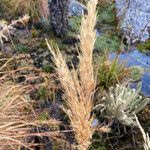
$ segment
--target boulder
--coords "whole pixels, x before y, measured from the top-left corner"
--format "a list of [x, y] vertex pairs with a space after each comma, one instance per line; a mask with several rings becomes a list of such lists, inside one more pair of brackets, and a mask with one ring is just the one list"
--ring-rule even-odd
[[115, 5], [116, 5], [117, 15], [117, 16], [119, 20], [119, 27], [123, 37], [127, 39], [127, 43], [129, 44], [133, 44], [137, 42], [144, 42], [150, 38], [150, 0], [116, 0]]
[[[82, 15], [82, 12], [83, 14], [85, 10], [86, 12], [86, 6], [76, 0], [70, 0], [69, 13], [70, 16], [75, 16]], [[52, 0], [48, 0], [50, 4], [51, 1]]]
[[69, 11], [69, 15], [71, 16], [75, 16], [82, 15], [86, 10], [86, 6], [79, 2], [75, 0], [71, 0], [70, 2]]

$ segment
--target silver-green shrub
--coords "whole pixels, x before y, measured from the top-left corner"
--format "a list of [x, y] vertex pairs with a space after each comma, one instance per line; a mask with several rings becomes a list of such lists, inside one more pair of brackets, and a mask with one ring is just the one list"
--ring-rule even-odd
[[111, 118], [114, 118], [121, 122], [122, 124], [127, 125], [136, 125], [136, 121], [133, 119], [135, 119], [134, 114], [136, 114], [140, 111], [146, 106], [150, 99], [148, 98], [143, 99], [142, 96], [139, 95], [139, 93], [141, 90], [141, 83], [139, 83], [136, 89], [132, 89], [123, 85], [119, 85], [117, 84], [115, 88], [110, 88], [109, 92], [106, 98], [105, 97], [106, 102], [105, 111], [107, 116]]

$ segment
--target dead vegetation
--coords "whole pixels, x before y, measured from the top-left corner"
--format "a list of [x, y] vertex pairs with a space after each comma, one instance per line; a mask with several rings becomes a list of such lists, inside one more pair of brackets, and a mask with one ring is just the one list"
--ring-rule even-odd
[[[33, 62], [29, 60], [29, 56], [23, 55], [10, 57], [8, 56], [1, 55], [0, 64], [1, 62], [0, 73], [0, 146], [0, 150], [11, 149], [17, 149], [23, 147], [30, 149], [34, 149], [34, 146], [40, 145], [42, 143], [29, 143], [29, 139], [32, 137], [55, 137], [59, 136], [59, 129], [55, 131], [43, 132], [38, 132], [38, 128], [40, 128], [43, 126], [56, 126], [60, 124], [60, 122], [53, 119], [47, 113], [44, 108], [38, 109], [39, 102], [35, 102], [35, 100], [31, 98], [29, 94], [36, 89], [43, 85], [46, 85], [47, 75], [43, 73], [41, 75], [41, 70], [36, 69], [36, 68], [30, 64]], [[27, 67], [19, 65], [23, 59], [27, 59], [26, 60], [30, 66]], [[23, 75], [24, 72], [25, 79], [19, 83], [16, 82], [16, 79]], [[37, 133], [32, 133], [33, 128], [37, 129]], [[36, 82], [36, 80], [41, 78], [42, 79], [40, 83]], [[14, 61], [16, 62], [16, 66], [14, 66]], [[34, 85], [32, 82], [35, 80]], [[17, 64], [19, 66], [16, 68]], [[29, 71], [31, 73], [26, 73]], [[52, 89], [52, 83], [51, 86]]]

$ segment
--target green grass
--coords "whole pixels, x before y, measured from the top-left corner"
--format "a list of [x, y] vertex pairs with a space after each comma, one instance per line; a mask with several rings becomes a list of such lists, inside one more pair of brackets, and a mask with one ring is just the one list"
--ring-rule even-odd
[[141, 44], [137, 44], [137, 48], [142, 51], [149, 50], [150, 50], [150, 40], [146, 41], [146, 42]]
[[69, 21], [69, 25], [71, 29], [72, 30], [76, 32], [77, 33], [81, 32], [80, 31], [81, 21], [81, 17], [77, 16], [74, 16], [70, 18]]
[[48, 89], [47, 88], [43, 86], [42, 88], [41, 86], [37, 94], [37, 98], [40, 100], [42, 100], [47, 99], [48, 95]]
[[95, 45], [96, 50], [103, 51], [115, 51], [119, 50], [119, 49], [121, 42], [121, 41], [117, 35], [101, 35], [97, 37]]
[[118, 83], [121, 83], [126, 77], [127, 75], [128, 77], [129, 71], [125, 66], [125, 63], [119, 62], [117, 55], [115, 59], [110, 61], [107, 56], [103, 56], [102, 58], [101, 56], [98, 62], [98, 78], [97, 76], [98, 84], [99, 86], [104, 88], [107, 89], [112, 86], [114, 86]]
[[28, 47], [24, 45], [19, 44], [19, 45], [16, 46], [16, 49], [18, 53], [27, 53], [28, 51]]
[[54, 69], [53, 69], [52, 65], [46, 65], [41, 69], [45, 72], [48, 73], [52, 73]]
[[116, 18], [115, 5], [113, 2], [112, 4], [101, 6], [103, 7], [99, 7], [98, 12], [97, 22], [100, 23], [114, 25], [116, 25]]

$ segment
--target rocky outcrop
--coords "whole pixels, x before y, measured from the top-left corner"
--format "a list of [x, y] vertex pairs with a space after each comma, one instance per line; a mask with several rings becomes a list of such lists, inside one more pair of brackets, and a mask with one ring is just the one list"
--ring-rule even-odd
[[68, 9], [69, 11], [70, 0], [50, 0], [49, 3], [50, 18], [50, 22], [52, 30], [54, 31], [56, 35], [61, 37], [62, 36], [66, 34], [67, 27], [68, 25], [68, 18], [69, 14]]
[[144, 42], [148, 39], [150, 38], [150, 0], [116, 0], [116, 3], [117, 15], [119, 19], [119, 25], [121, 32], [126, 39], [128, 44], [133, 44], [137, 42], [137, 41]]
[[83, 11], [86, 11], [86, 6], [75, 0], [71, 0], [70, 2], [69, 11], [69, 15], [71, 16], [75, 16], [73, 15], [77, 16], [75, 15], [80, 15], [85, 12]]

